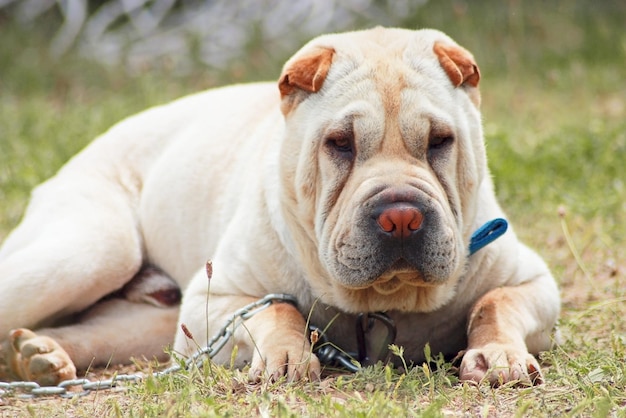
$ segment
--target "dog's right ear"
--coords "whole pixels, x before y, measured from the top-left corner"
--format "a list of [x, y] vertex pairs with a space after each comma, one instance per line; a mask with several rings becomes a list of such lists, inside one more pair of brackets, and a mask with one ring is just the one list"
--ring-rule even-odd
[[441, 65], [454, 87], [463, 87], [468, 93], [471, 99], [478, 108], [480, 105], [480, 95], [477, 88], [480, 80], [480, 72], [474, 58], [470, 52], [463, 48], [457, 45], [452, 45], [441, 42], [435, 42], [433, 49]]
[[301, 56], [298, 55], [286, 63], [278, 83], [279, 89], [283, 103], [281, 107], [284, 114], [288, 113], [295, 104], [298, 103], [297, 97], [301, 96], [299, 92], [310, 93], [315, 93], [321, 89], [330, 68], [335, 50], [331, 48], [321, 47], [315, 47], [312, 51], [308, 52]]

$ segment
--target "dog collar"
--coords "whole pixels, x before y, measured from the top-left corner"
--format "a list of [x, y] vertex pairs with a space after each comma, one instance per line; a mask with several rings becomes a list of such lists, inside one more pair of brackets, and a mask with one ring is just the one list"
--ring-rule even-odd
[[508, 228], [508, 222], [502, 218], [497, 218], [487, 222], [474, 232], [471, 237], [469, 247], [469, 255], [472, 255], [504, 234]]

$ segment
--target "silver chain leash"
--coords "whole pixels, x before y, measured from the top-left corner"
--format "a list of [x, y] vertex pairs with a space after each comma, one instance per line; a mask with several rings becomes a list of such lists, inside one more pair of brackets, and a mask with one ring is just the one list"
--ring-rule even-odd
[[[20, 398], [24, 399], [34, 398], [38, 396], [48, 396], [55, 395], [64, 398], [69, 398], [86, 395], [94, 391], [110, 389], [116, 387], [118, 383], [137, 383], [145, 379], [144, 374], [120, 374], [108, 379], [92, 381], [85, 378], [68, 380], [62, 382], [55, 386], [42, 386], [35, 382], [22, 381], [8, 382], [0, 382], [0, 396], [16, 394]], [[224, 347], [232, 336], [235, 329], [239, 327], [243, 322], [276, 302], [286, 302], [296, 305], [296, 300], [293, 296], [286, 294], [269, 294], [264, 297], [241, 308], [231, 315], [216, 335], [209, 340], [206, 347], [198, 351], [182, 364], [176, 364], [164, 370], [152, 373], [152, 377], [159, 377], [190, 369], [194, 365], [201, 368], [204, 355], [211, 359]], [[80, 386], [83, 392], [68, 390]]]

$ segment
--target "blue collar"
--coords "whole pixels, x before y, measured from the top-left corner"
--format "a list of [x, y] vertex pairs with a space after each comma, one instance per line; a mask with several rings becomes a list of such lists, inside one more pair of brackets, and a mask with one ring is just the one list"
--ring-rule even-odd
[[469, 246], [469, 255], [472, 255], [501, 236], [507, 231], [508, 223], [505, 219], [500, 218], [496, 218], [484, 224], [472, 234]]

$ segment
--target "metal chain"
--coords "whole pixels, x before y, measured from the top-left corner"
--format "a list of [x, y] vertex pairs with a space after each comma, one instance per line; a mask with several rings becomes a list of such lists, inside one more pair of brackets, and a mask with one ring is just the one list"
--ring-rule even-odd
[[[64, 398], [69, 398], [86, 395], [94, 391], [110, 389], [115, 388], [119, 382], [136, 383], [141, 381], [146, 377], [141, 374], [119, 374], [109, 379], [93, 381], [84, 378], [64, 381], [55, 386], [42, 386], [35, 382], [22, 381], [8, 382], [0, 382], [0, 396], [8, 394], [16, 394], [20, 398], [34, 398], [38, 396], [48, 396], [55, 395]], [[239, 309], [229, 317], [216, 335], [208, 341], [207, 346], [197, 352], [182, 364], [176, 364], [164, 370], [152, 373], [151, 377], [159, 377], [190, 369], [194, 365], [201, 368], [204, 355], [211, 359], [223, 348], [232, 336], [235, 329], [248, 319], [276, 302], [286, 302], [296, 305], [296, 300], [293, 296], [286, 294], [269, 294], [264, 297]], [[67, 390], [78, 386], [82, 388], [82, 392]]]

